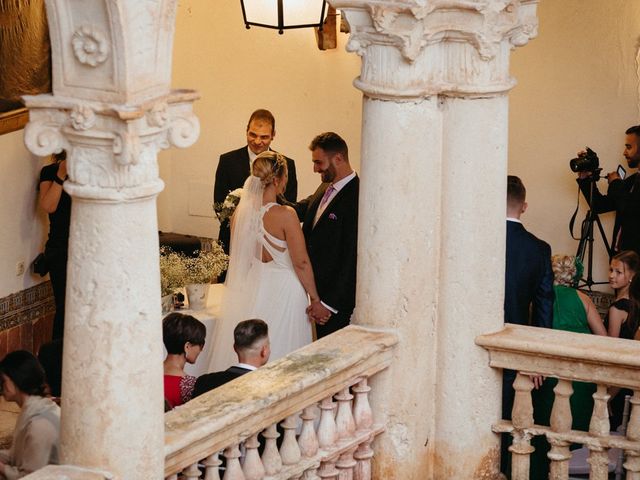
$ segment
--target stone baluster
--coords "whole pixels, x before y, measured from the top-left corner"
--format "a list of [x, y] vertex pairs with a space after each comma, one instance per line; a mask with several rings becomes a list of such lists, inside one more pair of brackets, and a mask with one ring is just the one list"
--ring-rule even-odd
[[276, 424], [271, 424], [263, 433], [265, 440], [265, 447], [262, 456], [262, 461], [266, 475], [276, 475], [282, 468], [282, 460], [278, 451], [276, 439], [280, 436], [277, 430]]
[[346, 451], [340, 455], [336, 463], [336, 467], [339, 473], [338, 480], [353, 480], [354, 476], [354, 470], [357, 464], [356, 460], [354, 460], [354, 454], [357, 446]]
[[[640, 441], [640, 391], [634, 391], [634, 395], [630, 400], [630, 406], [631, 408], [629, 421], [627, 425], [627, 431], [626, 435], [629, 440], [634, 441]], [[627, 475], [626, 480], [640, 480], [640, 451], [626, 450], [627, 459], [624, 466], [627, 471]]]
[[239, 459], [241, 455], [240, 451], [239, 444], [235, 444], [225, 449], [224, 454], [226, 461], [226, 470], [222, 480], [245, 480], [245, 478]]
[[336, 424], [338, 440], [348, 439], [354, 435], [356, 428], [351, 403], [353, 397], [350, 393], [348, 387], [338, 393], [335, 397], [338, 404], [336, 416], [335, 420]]
[[219, 452], [216, 452], [205, 459], [202, 463], [205, 468], [205, 473], [204, 480], [220, 480], [219, 472], [219, 468], [222, 462], [219, 458]]
[[320, 478], [317, 474], [317, 470], [318, 469], [315, 468], [305, 471], [302, 477], [302, 480], [320, 480]]
[[246, 480], [261, 480], [264, 476], [266, 474], [265, 469], [259, 455], [258, 449], [260, 445], [257, 432], [244, 443], [246, 451], [243, 466], [243, 472]]
[[303, 422], [301, 432], [298, 439], [298, 443], [302, 456], [306, 458], [310, 458], [317, 454], [319, 448], [318, 439], [314, 426], [315, 414], [315, 405], [305, 407], [301, 416]]
[[280, 451], [280, 455], [283, 465], [294, 465], [300, 462], [301, 456], [300, 449], [296, 440], [296, 432], [298, 415], [294, 414], [286, 418], [281, 424], [281, 426], [284, 430], [284, 436]]
[[[610, 426], [607, 405], [610, 396], [607, 392], [607, 386], [600, 384], [597, 387], [597, 391], [593, 394], [594, 404], [589, 430], [590, 434], [594, 436], [603, 436], [609, 434]], [[588, 463], [591, 465], [590, 480], [607, 480], [608, 476], [608, 467], [609, 459], [607, 449], [595, 446], [589, 446], [590, 452]]]
[[353, 408], [353, 414], [357, 432], [369, 430], [373, 424], [373, 414], [370, 406], [368, 393], [371, 389], [368, 385], [368, 381], [365, 377], [353, 387], [352, 390], [355, 396]]
[[181, 475], [184, 480], [196, 480], [200, 478], [200, 471], [197, 463], [195, 463], [190, 465], [182, 471]]
[[354, 480], [371, 480], [371, 460], [375, 453], [371, 447], [371, 445], [373, 438], [371, 437], [367, 439], [367, 440], [360, 444], [354, 454], [354, 458], [357, 463], [354, 472]]
[[338, 479], [339, 471], [335, 467], [335, 459], [331, 460], [328, 460], [321, 462], [320, 468], [318, 472], [318, 477], [321, 479], [331, 479], [336, 480]]
[[518, 372], [513, 385], [515, 391], [514, 402], [512, 412], [512, 421], [514, 428], [513, 435], [513, 442], [509, 449], [512, 453], [512, 480], [529, 480], [530, 455], [534, 450], [530, 442], [530, 436], [522, 431], [534, 425], [533, 416], [533, 410], [531, 394], [534, 385], [529, 375]]
[[[555, 397], [552, 409], [550, 422], [552, 430], [557, 433], [566, 433], [571, 430], [572, 422], [572, 417], [570, 405], [570, 397], [573, 392], [572, 382], [570, 380], [558, 379], [558, 383], [554, 389]], [[548, 456], [551, 461], [550, 468], [550, 480], [566, 480], [568, 477], [568, 466], [571, 456], [569, 447], [571, 442], [550, 437], [549, 442], [551, 446]]]
[[321, 402], [320, 407], [321, 411], [320, 422], [318, 428], [318, 440], [320, 448], [325, 449], [333, 447], [337, 439], [336, 424], [333, 412], [335, 405], [330, 396]]

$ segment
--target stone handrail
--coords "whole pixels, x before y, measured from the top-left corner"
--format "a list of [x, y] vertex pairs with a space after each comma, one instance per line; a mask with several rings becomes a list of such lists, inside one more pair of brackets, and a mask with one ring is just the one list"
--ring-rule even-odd
[[[507, 325], [501, 331], [476, 337], [476, 343], [489, 351], [489, 363], [491, 367], [518, 371], [514, 384], [515, 396], [511, 421], [503, 420], [492, 426], [496, 433], [510, 433], [512, 437], [512, 480], [529, 480], [529, 456], [533, 451], [530, 440], [532, 436], [545, 435], [551, 445], [550, 458], [550, 479], [568, 479], [568, 465], [571, 458], [570, 447], [572, 442], [584, 444], [590, 450], [591, 480], [608, 479], [608, 448], [621, 448], [626, 454], [627, 479], [640, 480], [640, 342], [628, 340], [516, 325]], [[533, 419], [533, 407], [531, 395], [534, 385], [529, 375], [533, 374], [558, 378], [551, 416], [550, 426], [535, 425]], [[596, 383], [597, 389], [593, 395], [594, 405], [588, 432], [572, 430], [570, 399], [573, 392], [572, 381]], [[607, 391], [608, 386], [628, 388], [632, 391], [630, 418], [625, 436], [610, 435], [607, 403], [610, 397]]]
[[[367, 378], [388, 367], [392, 359], [392, 348], [397, 341], [396, 335], [355, 326], [351, 326], [309, 345], [285, 357], [199, 397], [165, 414], [165, 477], [174, 478], [180, 471], [185, 478], [199, 478], [198, 461], [207, 468], [206, 478], [218, 478], [218, 452], [224, 450], [227, 463], [226, 478], [234, 479], [257, 478], [303, 478], [319, 478], [333, 478], [339, 468], [357, 470], [355, 457], [370, 460], [372, 452], [369, 446], [374, 437], [383, 430], [382, 424], [374, 424], [368, 401]], [[284, 437], [279, 453], [274, 440], [279, 436], [275, 426], [283, 420]], [[258, 434], [263, 431], [266, 444], [261, 460], [258, 454]], [[245, 463], [240, 467], [238, 448], [244, 441]], [[321, 412], [319, 424], [315, 421], [318, 408]], [[295, 433], [302, 423], [302, 428], [297, 440]], [[301, 421], [296, 415], [302, 411]], [[334, 394], [337, 408], [333, 402]]]

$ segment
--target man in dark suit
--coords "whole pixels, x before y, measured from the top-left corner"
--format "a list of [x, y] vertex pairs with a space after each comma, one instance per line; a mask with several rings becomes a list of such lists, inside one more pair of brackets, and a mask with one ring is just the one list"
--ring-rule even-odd
[[[636, 172], [622, 179], [616, 170], [606, 175], [609, 184], [607, 195], [602, 195], [594, 182], [593, 197], [591, 207], [595, 213], [602, 213], [616, 210], [616, 215], [611, 244], [614, 254], [624, 250], [633, 250], [640, 255], [640, 176]], [[627, 128], [623, 155], [627, 162], [629, 168], [636, 169], [640, 163], [640, 125]], [[592, 171], [578, 173], [578, 184], [585, 197], [589, 200]], [[578, 156], [583, 156], [586, 152], [580, 152]]]
[[314, 194], [294, 206], [303, 225], [303, 230], [320, 300], [312, 303], [308, 309], [311, 319], [315, 321], [317, 337], [321, 338], [348, 325], [355, 306], [355, 299], [359, 179], [349, 164], [347, 143], [334, 132], [327, 132], [319, 135], [312, 140], [310, 147], [315, 172], [321, 175], [322, 183]]
[[514, 176], [508, 176], [507, 205], [506, 269], [505, 282], [505, 297], [504, 301], [505, 323], [511, 323], [551, 328], [553, 312], [553, 276], [551, 268], [551, 249], [549, 245], [526, 230], [520, 220], [521, 214], [525, 212], [527, 205], [525, 201], [526, 190], [520, 179]]
[[234, 331], [234, 349], [238, 357], [238, 363], [224, 371], [206, 374], [199, 377], [196, 382], [193, 394], [194, 398], [213, 389], [223, 385], [266, 364], [270, 355], [270, 346], [268, 334], [268, 326], [264, 321], [257, 319], [253, 319], [239, 322]]
[[[216, 172], [214, 188], [214, 209], [217, 215], [228, 193], [243, 186], [245, 181], [250, 176], [250, 166], [257, 155], [269, 149], [271, 143], [275, 136], [275, 119], [269, 110], [259, 109], [252, 113], [248, 123], [246, 132], [247, 140], [247, 145], [238, 149], [225, 153], [220, 156]], [[295, 202], [297, 198], [297, 182], [295, 164], [292, 159], [287, 158], [288, 180], [284, 196], [289, 202]], [[226, 253], [229, 253], [230, 233], [229, 222], [225, 220], [220, 226], [219, 238]]]
[[[510, 323], [548, 328], [552, 328], [554, 295], [553, 288], [553, 275], [551, 267], [551, 248], [547, 243], [539, 239], [525, 229], [520, 220], [520, 216], [527, 210], [526, 190], [521, 180], [515, 176], [508, 176], [507, 189], [507, 217], [504, 316], [505, 323]], [[511, 416], [515, 393], [513, 386], [517, 371], [504, 370], [503, 375], [502, 406], [502, 419], [510, 420]], [[511, 442], [510, 435], [503, 435], [502, 443], [501, 470], [510, 479], [510, 455], [507, 449]], [[542, 382], [542, 377], [532, 377], [536, 389]]]

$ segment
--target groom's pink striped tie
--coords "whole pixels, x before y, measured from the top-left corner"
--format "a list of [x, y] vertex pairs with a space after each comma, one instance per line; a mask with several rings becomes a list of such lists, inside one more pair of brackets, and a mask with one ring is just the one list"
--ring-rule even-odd
[[319, 206], [319, 210], [322, 210], [325, 205], [329, 199], [331, 195], [335, 190], [334, 186], [330, 185], [326, 190], [322, 198]]

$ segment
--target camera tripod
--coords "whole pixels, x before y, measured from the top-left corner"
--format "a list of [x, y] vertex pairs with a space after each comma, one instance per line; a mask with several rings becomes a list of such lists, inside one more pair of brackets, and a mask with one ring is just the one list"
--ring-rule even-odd
[[[604, 231], [602, 224], [598, 215], [592, 208], [594, 190], [596, 181], [599, 180], [601, 169], [596, 169], [589, 178], [589, 194], [587, 200], [590, 207], [586, 214], [581, 226], [581, 234], [577, 250], [576, 255], [586, 268], [583, 276], [578, 282], [578, 288], [582, 288], [586, 287], [590, 290], [592, 285], [603, 284], [607, 284], [608, 281], [595, 282], [593, 279], [593, 254], [594, 232], [594, 224], [597, 225], [609, 258], [612, 256], [612, 249], [609, 244]], [[585, 256], [587, 259], [585, 265]]]

